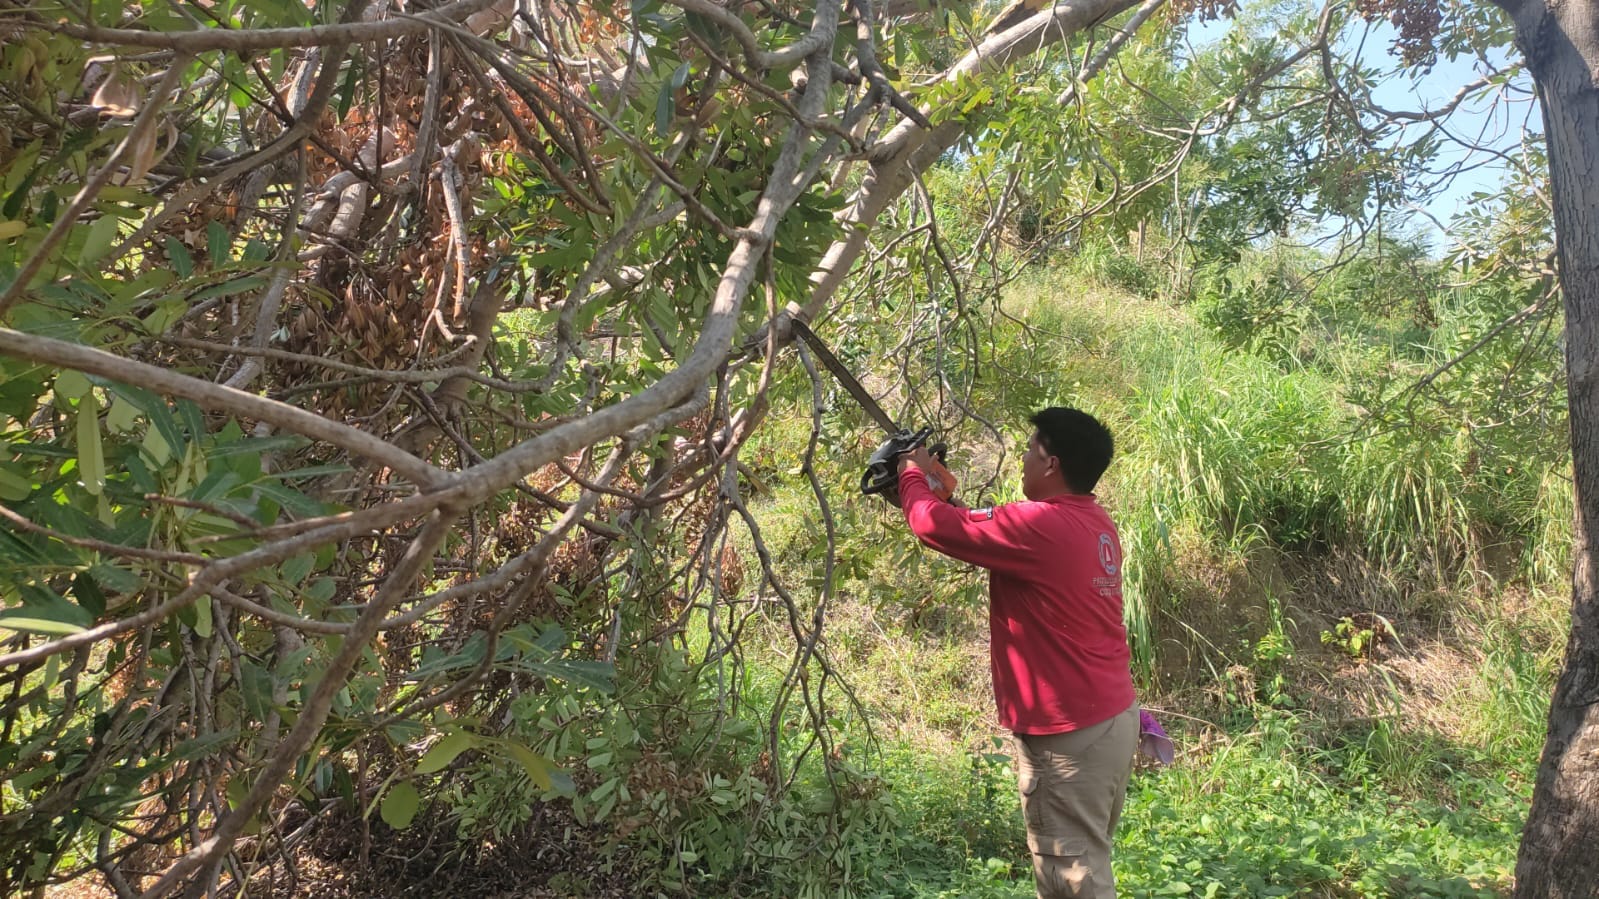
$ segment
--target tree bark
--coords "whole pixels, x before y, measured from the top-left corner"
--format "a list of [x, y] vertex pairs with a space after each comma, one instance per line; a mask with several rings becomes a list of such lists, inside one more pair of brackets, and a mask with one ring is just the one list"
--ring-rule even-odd
[[1535, 782], [1533, 800], [1519, 852], [1515, 896], [1519, 899], [1574, 899], [1594, 896], [1599, 886], [1599, 667], [1599, 509], [1599, 6], [1587, 0], [1495, 0], [1514, 17], [1518, 42], [1539, 87], [1543, 108], [1555, 218], [1558, 274], [1565, 302], [1568, 392], [1576, 510], [1571, 635], [1549, 714], [1547, 739]]

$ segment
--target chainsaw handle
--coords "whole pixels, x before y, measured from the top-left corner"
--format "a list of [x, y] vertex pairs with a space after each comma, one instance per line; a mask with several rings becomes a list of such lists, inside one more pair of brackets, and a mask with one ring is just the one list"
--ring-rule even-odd
[[[900, 459], [904, 454], [924, 445], [931, 432], [930, 427], [914, 432], [904, 430], [891, 436], [874, 454], [861, 478], [860, 488], [863, 495], [882, 495], [895, 505], [899, 505], [898, 486], [898, 467]], [[932, 490], [941, 500], [950, 501], [957, 481], [944, 464], [946, 446], [941, 443], [927, 447], [931, 458], [928, 465], [922, 466]]]

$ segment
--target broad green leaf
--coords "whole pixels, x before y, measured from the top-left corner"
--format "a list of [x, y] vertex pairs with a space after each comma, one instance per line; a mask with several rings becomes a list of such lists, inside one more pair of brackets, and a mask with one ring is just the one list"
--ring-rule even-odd
[[252, 784], [248, 778], [242, 777], [235, 777], [229, 780], [226, 791], [229, 807], [235, 809], [243, 805], [250, 791]]
[[143, 450], [158, 467], [164, 465], [172, 456], [172, 449], [158, 428], [151, 427], [141, 444]]
[[458, 755], [477, 744], [477, 739], [471, 732], [456, 730], [447, 734], [429, 749], [418, 762], [415, 771], [419, 774], [427, 774], [434, 773], [447, 767]]
[[89, 226], [86, 238], [79, 255], [79, 262], [86, 265], [99, 260], [109, 251], [118, 233], [119, 220], [114, 215], [103, 215]]
[[142, 587], [145, 580], [133, 571], [111, 562], [102, 561], [94, 563], [87, 572], [103, 587], [121, 593], [130, 593]]
[[322, 514], [328, 507], [295, 490], [273, 483], [264, 481], [251, 487], [255, 493], [276, 503], [284, 510], [296, 516], [310, 517]]
[[337, 583], [332, 577], [320, 577], [311, 581], [304, 591], [305, 597], [310, 600], [324, 604], [333, 598], [337, 590]]
[[310, 553], [304, 553], [292, 557], [285, 561], [281, 567], [282, 576], [290, 585], [296, 585], [304, 581], [313, 569], [315, 562], [315, 557]]
[[92, 495], [98, 496], [104, 488], [106, 475], [104, 455], [99, 426], [98, 405], [93, 392], [85, 394], [79, 405], [77, 427], [78, 473], [85, 490]]
[[397, 830], [403, 830], [412, 823], [420, 807], [420, 796], [416, 788], [408, 782], [402, 781], [393, 784], [386, 793], [380, 805], [380, 816], [385, 823]]
[[535, 752], [525, 745], [512, 739], [507, 739], [500, 744], [512, 758], [522, 765], [535, 785], [541, 789], [548, 790], [552, 787], [549, 759]]
[[121, 398], [114, 398], [109, 408], [106, 419], [106, 427], [108, 432], [112, 434], [123, 434], [132, 431], [137, 423], [138, 410], [126, 400]]
[[12, 502], [20, 501], [25, 499], [33, 492], [33, 485], [31, 479], [16, 471], [12, 466], [0, 464], [0, 499]]
[[399, 720], [390, 723], [384, 727], [384, 732], [392, 743], [397, 746], [402, 746], [420, 738], [425, 734], [424, 728], [419, 722], [408, 720]]
[[[248, 437], [217, 445], [208, 451], [208, 455], [213, 459], [239, 455], [260, 455], [273, 452], [298, 449], [306, 445], [307, 441], [303, 438], [296, 435], [281, 435], [281, 436], [261, 438]], [[346, 465], [340, 468], [344, 471], [350, 470]]]
[[141, 320], [147, 333], [154, 335], [164, 334], [181, 317], [188, 307], [186, 302], [181, 301], [175, 302], [164, 301], [157, 304], [155, 309]]
[[[660, 86], [660, 93], [656, 97], [656, 134], [660, 134], [663, 138], [672, 124], [672, 113], [676, 108], [676, 100], [672, 95], [672, 83], [668, 82]], [[688, 66], [688, 62], [684, 62], [684, 66]]]
[[164, 767], [178, 761], [188, 761], [212, 755], [213, 751], [235, 740], [238, 736], [237, 729], [226, 729], [188, 739], [174, 746], [160, 761], [160, 766]]
[[168, 260], [179, 277], [186, 278], [193, 272], [193, 260], [186, 246], [173, 237], [168, 235], [165, 240], [165, 247]]
[[195, 603], [196, 620], [193, 629], [196, 634], [203, 638], [209, 638], [212, 634], [212, 609], [210, 597], [202, 595]]
[[53, 391], [58, 398], [74, 400], [80, 399], [91, 391], [92, 385], [88, 378], [80, 372], [68, 369], [59, 373], [55, 380]]
[[79, 606], [95, 616], [103, 614], [106, 606], [106, 599], [99, 583], [87, 572], [79, 572], [73, 581], [72, 592]]
[[66, 636], [82, 632], [86, 628], [69, 622], [18, 615], [10, 615], [0, 614], [0, 628], [23, 632], [36, 633], [52, 636]]
[[213, 266], [221, 266], [229, 260], [230, 254], [230, 238], [227, 230], [220, 222], [212, 221], [207, 225], [207, 245], [208, 255]]
[[326, 476], [328, 475], [345, 473], [351, 470], [349, 466], [336, 463], [324, 464], [326, 465], [311, 466], [284, 472], [269, 473], [268, 477], [280, 479], [295, 479]]
[[8, 220], [6, 221], [0, 221], [0, 240], [8, 240], [17, 237], [26, 231], [27, 226], [25, 222], [17, 220]]
[[263, 667], [252, 662], [248, 659], [242, 659], [240, 669], [240, 690], [247, 715], [258, 721], [264, 719], [273, 707], [273, 694], [275, 686], [273, 675]]

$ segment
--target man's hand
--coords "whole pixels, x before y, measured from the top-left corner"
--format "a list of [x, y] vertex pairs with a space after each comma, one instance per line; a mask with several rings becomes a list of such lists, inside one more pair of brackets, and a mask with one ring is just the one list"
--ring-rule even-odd
[[930, 468], [932, 458], [925, 446], [919, 446], [914, 449], [900, 456], [897, 465], [897, 469], [901, 474], [909, 467], [914, 467], [920, 469]]

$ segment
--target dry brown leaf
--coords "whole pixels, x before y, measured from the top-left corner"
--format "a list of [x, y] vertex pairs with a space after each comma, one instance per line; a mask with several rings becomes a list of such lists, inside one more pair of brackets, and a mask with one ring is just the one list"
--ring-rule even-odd
[[112, 116], [126, 117], [135, 115], [141, 103], [136, 81], [120, 67], [113, 66], [109, 74], [96, 90], [91, 101], [91, 105]]
[[178, 136], [176, 126], [169, 120], [165, 120], [166, 141], [164, 148], [158, 153], [157, 129], [153, 128], [146, 129], [141, 139], [135, 144], [129, 147], [129, 155], [125, 163], [127, 169], [120, 182], [125, 185], [140, 184], [153, 166], [175, 145]]

